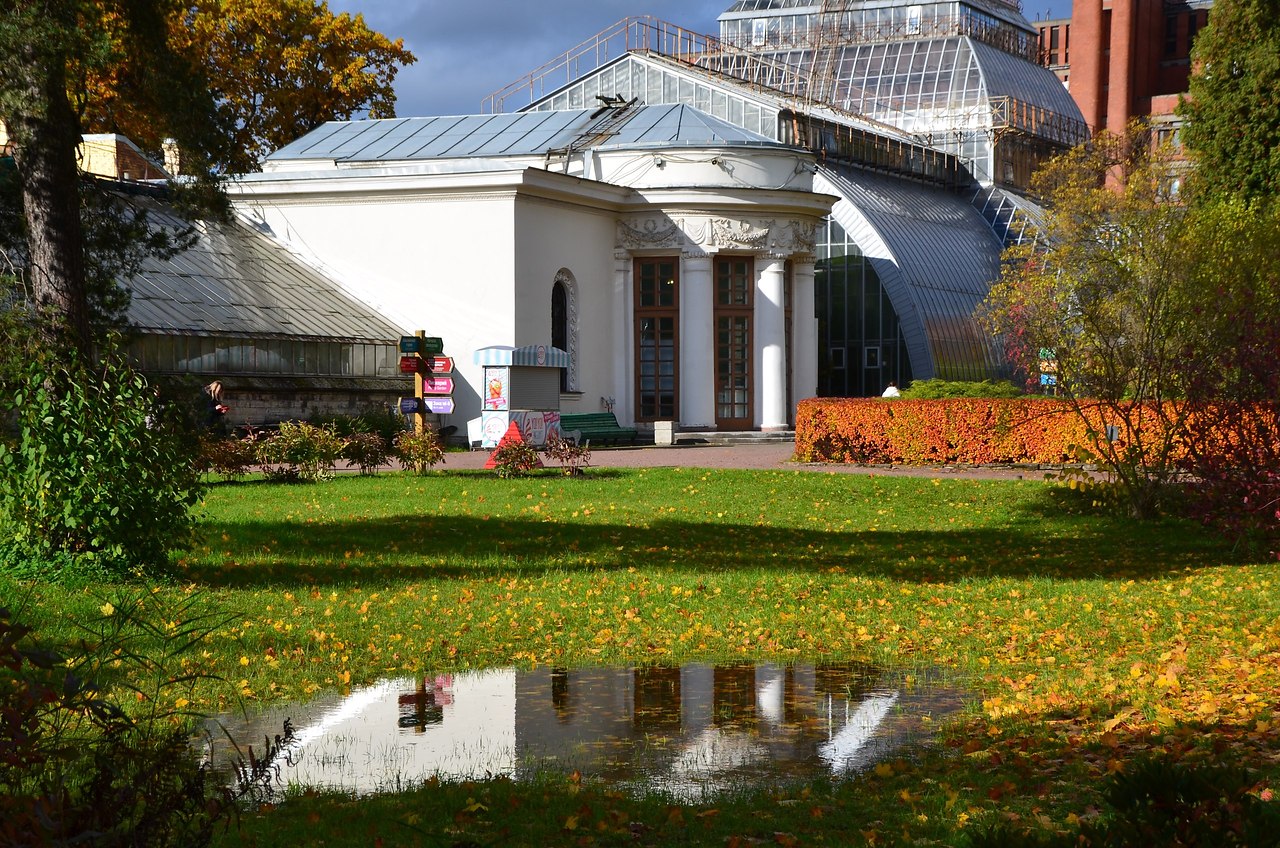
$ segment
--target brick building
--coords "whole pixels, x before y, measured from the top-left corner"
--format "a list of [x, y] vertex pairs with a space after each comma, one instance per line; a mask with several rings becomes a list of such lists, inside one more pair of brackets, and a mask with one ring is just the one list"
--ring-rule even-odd
[[1071, 19], [1039, 22], [1042, 64], [1052, 69], [1067, 86], [1090, 128], [1121, 133], [1132, 118], [1150, 116], [1162, 140], [1176, 141], [1177, 118], [1174, 114], [1179, 96], [1187, 91], [1191, 67], [1190, 52], [1197, 33], [1206, 25], [1212, 0], [1074, 0]]

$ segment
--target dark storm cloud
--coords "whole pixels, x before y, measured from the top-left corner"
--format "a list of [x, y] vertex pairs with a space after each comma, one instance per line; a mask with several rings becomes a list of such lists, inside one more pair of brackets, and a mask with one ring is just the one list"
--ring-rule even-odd
[[628, 16], [650, 16], [704, 33], [717, 33], [716, 17], [731, 5], [732, 0], [561, 0], [554, 2], [478, 2], [431, 0], [331, 0], [330, 9], [363, 14], [367, 25], [391, 38], [403, 38], [407, 47], [417, 55], [419, 63], [401, 70], [397, 79], [397, 114], [404, 116], [478, 113], [485, 96], [516, 80]]

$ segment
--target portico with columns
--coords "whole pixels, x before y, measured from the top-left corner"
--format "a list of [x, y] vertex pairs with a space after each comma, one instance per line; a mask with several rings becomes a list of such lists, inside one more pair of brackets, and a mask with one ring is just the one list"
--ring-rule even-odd
[[821, 203], [807, 209], [696, 212], [680, 210], [631, 214], [618, 220], [614, 287], [618, 312], [614, 359], [620, 398], [627, 398], [627, 406], [616, 411], [636, 423], [673, 419], [682, 431], [743, 430], [785, 431], [793, 424], [794, 402], [817, 393], [817, 324], [814, 309], [814, 236], [826, 206]]

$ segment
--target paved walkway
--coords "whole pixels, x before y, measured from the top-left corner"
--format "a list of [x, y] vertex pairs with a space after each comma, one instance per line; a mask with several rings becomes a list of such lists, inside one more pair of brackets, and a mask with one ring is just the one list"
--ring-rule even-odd
[[[874, 475], [923, 477], [950, 477], [978, 479], [1017, 479], [1042, 480], [1046, 472], [1036, 468], [944, 466], [867, 466], [827, 463], [798, 463], [792, 461], [794, 445], [788, 441], [727, 446], [689, 444], [666, 447], [629, 447], [601, 448], [591, 451], [590, 467], [666, 467], [767, 469]], [[489, 456], [487, 449], [465, 452], [449, 452], [442, 467], [446, 470], [478, 469], [483, 467]]]

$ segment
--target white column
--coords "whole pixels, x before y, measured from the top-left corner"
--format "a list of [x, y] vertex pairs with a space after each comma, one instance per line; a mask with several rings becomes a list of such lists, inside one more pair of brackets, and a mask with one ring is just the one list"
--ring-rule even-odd
[[817, 362], [817, 324], [815, 304], [814, 264], [812, 256], [793, 258], [792, 319], [792, 397], [795, 402], [816, 396], [818, 375]]
[[[632, 275], [633, 259], [628, 250], [615, 251], [615, 266], [613, 292], [614, 312], [614, 325], [617, 329], [613, 345], [613, 388], [611, 393], [615, 400], [614, 413], [621, 426], [632, 426], [635, 420], [634, 413], [635, 408], [634, 397], [635, 387], [634, 370], [634, 335]], [[595, 405], [588, 403], [583, 410], [595, 410]]]
[[679, 381], [680, 407], [680, 422], [683, 429], [715, 429], [714, 370], [715, 348], [712, 257], [702, 252], [683, 253], [681, 267]]
[[761, 270], [758, 277], [755, 311], [755, 333], [760, 354], [758, 419], [763, 430], [787, 430], [785, 324], [784, 282], [785, 259], [774, 256], [764, 256], [761, 262]]

